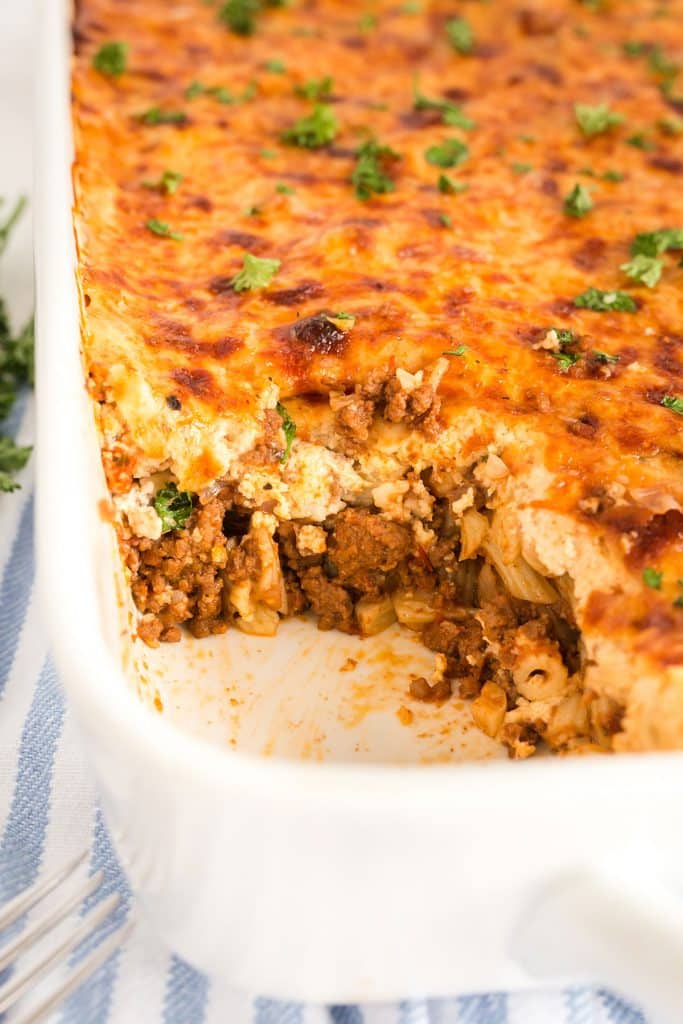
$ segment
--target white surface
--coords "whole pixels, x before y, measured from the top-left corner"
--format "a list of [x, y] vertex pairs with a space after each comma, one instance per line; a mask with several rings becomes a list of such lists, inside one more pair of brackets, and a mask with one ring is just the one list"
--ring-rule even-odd
[[[683, 758], [676, 755], [406, 767], [269, 758], [198, 740], [142, 706], [124, 680], [119, 664], [112, 538], [95, 510], [101, 482], [90, 414], [84, 398], [77, 344], [68, 164], [68, 127], [64, 21], [54, 0], [45, 0], [42, 23], [41, 155], [38, 175], [39, 449], [39, 555], [46, 612], [58, 665], [85, 732], [118, 849], [151, 925], [183, 956], [229, 984], [270, 994], [315, 1001], [347, 1001], [518, 987], [531, 978], [511, 959], [510, 941], [540, 888], [567, 873], [608, 865], [620, 851], [631, 850], [638, 857], [642, 835], [681, 863], [683, 843], [679, 813]], [[393, 759], [378, 731], [371, 738], [374, 758]], [[577, 974], [599, 972], [600, 964], [577, 965]], [[309, 662], [301, 660], [301, 686], [307, 686]]]

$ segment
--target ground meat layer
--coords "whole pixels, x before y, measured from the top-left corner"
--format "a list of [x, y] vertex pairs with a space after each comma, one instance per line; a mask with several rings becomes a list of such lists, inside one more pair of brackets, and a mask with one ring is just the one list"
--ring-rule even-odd
[[543, 739], [560, 750], [596, 742], [604, 749], [621, 722], [619, 709], [580, 691], [581, 657], [579, 637], [571, 622], [571, 612], [559, 595], [555, 604], [535, 604], [510, 597], [493, 568], [481, 556], [460, 560], [460, 537], [450, 518], [436, 510], [437, 537], [426, 552], [409, 525], [391, 521], [372, 509], [347, 508], [322, 524], [279, 522], [264, 513], [250, 514], [233, 506], [228, 491], [198, 505], [185, 530], [168, 533], [155, 542], [133, 537], [124, 544], [134, 600], [141, 614], [138, 634], [147, 644], [180, 640], [182, 623], [197, 637], [223, 632], [231, 625], [259, 634], [275, 633], [279, 618], [312, 611], [320, 628], [369, 635], [397, 621], [419, 632], [425, 645], [436, 654], [433, 678], [414, 677], [406, 682], [410, 697], [420, 701], [444, 701], [453, 694], [473, 700], [473, 717], [485, 732], [506, 742], [514, 756], [528, 756]]

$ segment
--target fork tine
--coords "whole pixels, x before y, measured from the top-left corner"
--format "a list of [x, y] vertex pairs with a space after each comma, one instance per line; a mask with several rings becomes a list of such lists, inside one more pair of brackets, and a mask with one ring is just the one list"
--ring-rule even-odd
[[43, 1021], [58, 1007], [110, 957], [127, 939], [135, 926], [135, 921], [131, 919], [125, 922], [90, 954], [82, 963], [77, 966], [58, 989], [44, 1000], [40, 1005], [15, 1021], [14, 1024], [39, 1024]]
[[80, 887], [62, 903], [52, 911], [45, 915], [34, 925], [22, 933], [13, 944], [5, 949], [0, 956], [0, 973], [27, 949], [31, 947], [37, 940], [47, 933], [72, 910], [95, 891], [101, 883], [104, 877], [104, 872], [100, 871], [88, 878], [85, 885]]
[[38, 882], [22, 892], [5, 904], [0, 914], [0, 931], [9, 927], [25, 912], [37, 903], [41, 898], [49, 893], [72, 873], [87, 857], [87, 851], [84, 851], [74, 859], [46, 879]]
[[57, 965], [113, 911], [120, 901], [120, 894], [113, 893], [92, 910], [80, 923], [71, 935], [40, 961], [0, 987], [0, 1015], [8, 1009], [40, 978]]

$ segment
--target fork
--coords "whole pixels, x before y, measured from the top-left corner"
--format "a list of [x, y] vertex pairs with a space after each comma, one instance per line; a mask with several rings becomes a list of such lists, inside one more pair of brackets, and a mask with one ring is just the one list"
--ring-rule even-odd
[[[91, 936], [121, 902], [120, 893], [111, 893], [75, 924], [66, 938], [56, 943], [34, 963], [20, 971], [15, 969], [18, 959], [38, 946], [42, 939], [84, 900], [96, 893], [104, 878], [104, 871], [97, 872], [71, 891], [59, 892], [60, 900], [15, 939], [16, 929], [23, 916], [56, 889], [69, 890], [69, 882], [88, 855], [84, 852], [50, 876], [20, 893], [0, 909], [0, 932], [12, 929], [9, 936], [0, 940], [0, 978], [9, 972], [10, 976], [0, 986], [0, 1017], [36, 987], [39, 981], [64, 962], [78, 945]], [[19, 1017], [12, 1018], [13, 1024], [36, 1024], [43, 1020], [100, 967], [129, 936], [136, 922], [130, 919], [125, 921], [111, 934], [71, 969], [51, 993], [36, 1007]]]

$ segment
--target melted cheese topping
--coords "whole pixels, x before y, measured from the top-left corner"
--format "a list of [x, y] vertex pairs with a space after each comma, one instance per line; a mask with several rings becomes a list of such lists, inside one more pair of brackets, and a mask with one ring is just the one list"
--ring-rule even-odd
[[[552, 573], [578, 576], [585, 636], [605, 636], [665, 669], [683, 663], [683, 588], [683, 419], [662, 401], [683, 396], [683, 272], [678, 253], [665, 253], [663, 276], [654, 289], [632, 281], [621, 271], [636, 233], [683, 227], [683, 135], [674, 126], [683, 113], [683, 84], [669, 88], [648, 51], [683, 62], [683, 20], [675, 3], [605, 0], [598, 12], [572, 1], [459, 5], [475, 39], [470, 53], [462, 54], [448, 41], [452, 3], [425, 0], [418, 11], [394, 1], [294, 0], [287, 7], [264, 5], [250, 37], [234, 35], [203, 0], [80, 1], [75, 25], [74, 94], [76, 224], [86, 366], [104, 410], [105, 446], [126, 482], [160, 467], [172, 470], [181, 488], [198, 490], [231, 473], [255, 496], [269, 474], [257, 468], [241, 474], [239, 457], [254, 446], [279, 395], [299, 427], [289, 466], [276, 469], [281, 514], [317, 518], [342, 505], [345, 493], [379, 488], [407, 467], [455, 457], [465, 465], [492, 452], [509, 468], [529, 550]], [[328, 433], [318, 397], [349, 390], [382, 366], [417, 375], [446, 353], [442, 384], [444, 436], [430, 445], [416, 432], [357, 466], [313, 445]], [[328, 75], [338, 131], [332, 144], [311, 150], [282, 143], [281, 134], [314, 108], [295, 88]], [[362, 202], [350, 182], [357, 147], [371, 134], [400, 156], [386, 168], [394, 190]], [[279, 272], [265, 289], [237, 292], [230, 284], [246, 253], [280, 261]], [[597, 312], [575, 306], [574, 298], [590, 287], [628, 290], [638, 312]], [[593, 138], [582, 134], [573, 111], [576, 104], [607, 104], [623, 121]], [[115, 39], [129, 44], [127, 69], [116, 78], [101, 74], [91, 64], [99, 46]], [[448, 125], [440, 108], [413, 109], [416, 77], [423, 97], [460, 104], [474, 124], [470, 131]], [[456, 137], [468, 145], [468, 157], [454, 169], [436, 166], [432, 148]], [[589, 188], [594, 206], [581, 218], [566, 215], [562, 202], [578, 182]], [[326, 333], [301, 330], [301, 321], [324, 311], [353, 314]], [[567, 368], [557, 357], [559, 330], [574, 331], [577, 361]], [[183, 175], [173, 195], [145, 186], [167, 170]], [[185, 116], [181, 123], [149, 124], [140, 115], [155, 109]], [[644, 586], [640, 574], [649, 566], [662, 573], [661, 589]], [[161, 238], [145, 225], [160, 220], [184, 239]], [[634, 40], [648, 44], [643, 54], [628, 57], [623, 47]], [[381, 500], [406, 508], [405, 497], [383, 490]], [[290, 484], [300, 469], [308, 506]], [[465, 191], [446, 192], [442, 172]], [[221, 87], [238, 102], [221, 102]]]

